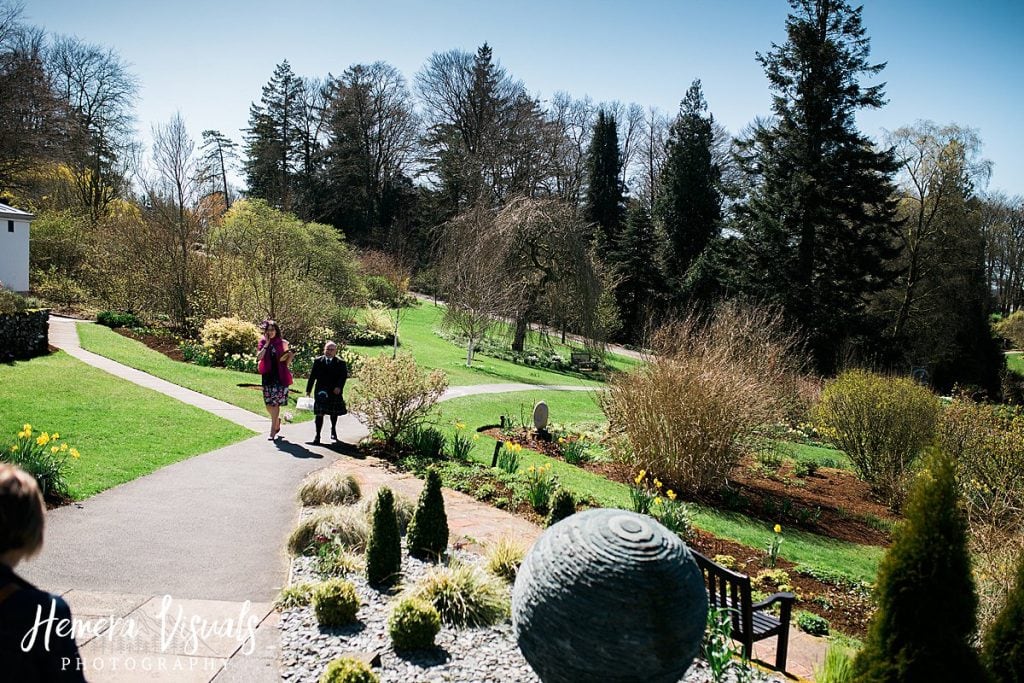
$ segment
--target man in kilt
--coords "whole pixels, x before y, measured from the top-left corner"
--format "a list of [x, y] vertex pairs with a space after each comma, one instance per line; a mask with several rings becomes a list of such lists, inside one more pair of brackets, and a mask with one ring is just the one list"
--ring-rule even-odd
[[342, 395], [347, 376], [347, 363], [337, 355], [337, 343], [328, 340], [324, 348], [324, 354], [314, 360], [306, 388], [307, 398], [313, 390], [316, 435], [312, 443], [319, 445], [324, 415], [329, 415], [331, 422], [331, 436], [334, 441], [338, 440], [336, 428], [338, 416], [348, 412]]

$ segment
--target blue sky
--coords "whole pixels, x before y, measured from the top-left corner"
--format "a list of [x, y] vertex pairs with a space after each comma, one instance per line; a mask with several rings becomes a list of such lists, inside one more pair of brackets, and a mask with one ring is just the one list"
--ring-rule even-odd
[[[432, 52], [457, 48], [471, 51], [487, 40], [499, 62], [542, 99], [560, 90], [599, 101], [619, 100], [674, 111], [691, 80], [701, 77], [711, 112], [732, 132], [738, 132], [756, 116], [770, 113], [767, 82], [753, 55], [784, 39], [785, 0], [701, 0], [561, 1], [413, 0], [278, 2], [224, 0], [215, 3], [190, 0], [154, 3], [119, 0], [28, 0], [25, 19], [55, 33], [68, 34], [113, 47], [130, 63], [142, 82], [137, 128], [144, 133], [180, 109], [195, 138], [205, 128], [217, 128], [240, 141], [251, 101], [257, 100], [276, 63], [288, 58], [297, 74], [312, 76], [338, 74], [353, 63], [383, 60], [394, 64], [410, 79]], [[922, 119], [975, 127], [984, 142], [983, 155], [995, 163], [990, 189], [1024, 195], [1024, 140], [1018, 120], [1024, 113], [1024, 2], [1013, 0], [865, 0], [864, 17], [875, 61], [889, 63], [882, 76], [890, 103], [884, 109], [859, 116], [860, 127], [870, 136]]]

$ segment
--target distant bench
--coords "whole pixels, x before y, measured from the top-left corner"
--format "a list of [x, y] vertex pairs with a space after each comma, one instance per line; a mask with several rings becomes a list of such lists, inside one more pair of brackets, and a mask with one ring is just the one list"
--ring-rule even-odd
[[[750, 578], [719, 565], [691, 548], [691, 552], [706, 582], [710, 608], [728, 608], [732, 617], [732, 638], [743, 643], [745, 658], [751, 659], [753, 642], [777, 636], [776, 660], [775, 669], [784, 673], [788, 651], [789, 622], [795, 597], [793, 593], [785, 592], [776, 593], [762, 601], [752, 604]], [[766, 610], [777, 602], [781, 607], [779, 619]]]
[[591, 353], [584, 351], [571, 351], [570, 358], [570, 363], [571, 367], [583, 370], [593, 370], [597, 367]]

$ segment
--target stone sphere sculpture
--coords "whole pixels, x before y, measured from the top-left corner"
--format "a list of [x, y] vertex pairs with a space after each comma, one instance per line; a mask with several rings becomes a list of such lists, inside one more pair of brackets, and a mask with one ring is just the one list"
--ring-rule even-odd
[[597, 509], [575, 514], [550, 527], [537, 541], [521, 565], [512, 593], [512, 624], [522, 653], [544, 683], [577, 683], [581, 681], [675, 683], [683, 677], [699, 650], [706, 624], [708, 600], [703, 578], [689, 551], [679, 537], [649, 516], [616, 509]]

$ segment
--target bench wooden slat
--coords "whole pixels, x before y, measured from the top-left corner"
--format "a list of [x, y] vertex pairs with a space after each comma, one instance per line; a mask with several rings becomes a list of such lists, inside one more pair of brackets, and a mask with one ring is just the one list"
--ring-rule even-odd
[[708, 593], [709, 605], [713, 608], [725, 608], [730, 610], [732, 625], [732, 638], [743, 643], [745, 656], [750, 659], [753, 642], [772, 637], [778, 637], [776, 652], [776, 669], [784, 672], [787, 657], [789, 622], [793, 596], [785, 593], [774, 595], [772, 601], [781, 604], [781, 619], [763, 610], [767, 605], [755, 610], [752, 605], [750, 577], [721, 566], [699, 553], [690, 549], [705, 580]]

